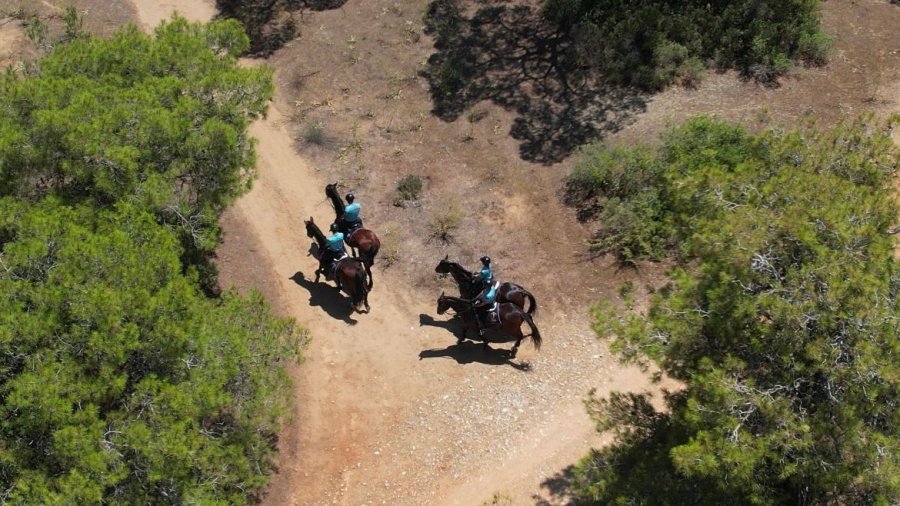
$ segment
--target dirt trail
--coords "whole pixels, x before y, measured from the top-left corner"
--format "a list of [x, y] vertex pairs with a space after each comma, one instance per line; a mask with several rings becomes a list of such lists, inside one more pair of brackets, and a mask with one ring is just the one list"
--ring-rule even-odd
[[[486, 355], [469, 342], [457, 346], [440, 317], [432, 319], [434, 294], [417, 292], [390, 272], [376, 269], [371, 314], [346, 317], [346, 300], [331, 287], [309, 281], [317, 262], [306, 254], [311, 244], [303, 232], [302, 219], [312, 216], [324, 226], [333, 212], [321, 193], [325, 183], [294, 149], [294, 140], [286, 128], [277, 97], [266, 118], [253, 124], [250, 132], [258, 141], [258, 177], [252, 190], [223, 217], [224, 243], [218, 252], [223, 282], [260, 289], [281, 313], [294, 317], [310, 330], [313, 340], [303, 365], [295, 369], [296, 393], [294, 421], [284, 430], [280, 442], [279, 469], [265, 497], [268, 504], [479, 504], [497, 493], [517, 504], [545, 500], [552, 504], [563, 500], [550, 488], [542, 488], [543, 481], [557, 476], [584, 454], [597, 437], [580, 401], [590, 387], [602, 385], [601, 391], [648, 387], [639, 371], [613, 369], [602, 345], [594, 339], [582, 308], [575, 308], [576, 315], [540, 315], [538, 321], [545, 339], [545, 349], [538, 355], [527, 342], [514, 363], [498, 355]], [[147, 28], [170, 15], [174, 2], [133, 0], [140, 20]], [[178, 12], [192, 20], [208, 20], [214, 13], [211, 0], [178, 1]]]

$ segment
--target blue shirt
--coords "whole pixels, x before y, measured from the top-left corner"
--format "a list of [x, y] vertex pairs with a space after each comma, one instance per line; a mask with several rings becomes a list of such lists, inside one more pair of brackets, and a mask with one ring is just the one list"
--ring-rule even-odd
[[494, 302], [496, 298], [497, 294], [496, 284], [491, 284], [489, 289], [485, 293], [482, 298], [483, 302], [490, 304]]
[[485, 284], [490, 283], [493, 279], [492, 269], [488, 266], [484, 266], [480, 272], [481, 279]]
[[337, 232], [327, 239], [327, 248], [332, 251], [338, 253], [343, 252], [344, 248], [343, 244], [344, 238], [344, 234], [340, 232]]
[[344, 220], [348, 222], [354, 222], [359, 221], [359, 217], [361, 206], [355, 202], [346, 206], [344, 212]]

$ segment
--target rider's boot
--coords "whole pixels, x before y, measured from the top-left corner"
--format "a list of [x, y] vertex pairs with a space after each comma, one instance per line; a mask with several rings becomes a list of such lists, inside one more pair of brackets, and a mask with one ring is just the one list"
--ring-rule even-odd
[[478, 310], [474, 311], [475, 316], [475, 320], [477, 324], [479, 337], [483, 340], [484, 340], [484, 327], [480, 317], [479, 316], [477, 311]]

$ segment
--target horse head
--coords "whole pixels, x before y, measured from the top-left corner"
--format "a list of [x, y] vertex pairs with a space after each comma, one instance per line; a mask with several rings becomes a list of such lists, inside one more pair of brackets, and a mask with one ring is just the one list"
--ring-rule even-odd
[[443, 290], [438, 299], [437, 312], [440, 315], [444, 314], [450, 307], [450, 303], [449, 299], [445, 296]]
[[315, 225], [314, 222], [313, 217], [310, 217], [309, 220], [304, 220], [307, 236], [311, 238], [315, 236], [314, 229]]
[[446, 255], [444, 259], [440, 260], [434, 271], [437, 273], [444, 274], [448, 274], [450, 271], [450, 263], [448, 260], [449, 255]]

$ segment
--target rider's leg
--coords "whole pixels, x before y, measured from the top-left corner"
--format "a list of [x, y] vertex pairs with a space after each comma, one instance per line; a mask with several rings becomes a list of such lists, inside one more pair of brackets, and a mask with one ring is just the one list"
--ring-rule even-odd
[[479, 337], [484, 341], [484, 326], [479, 315], [479, 306], [473, 304], [473, 310], [474, 318], [476, 322], [478, 330]]

